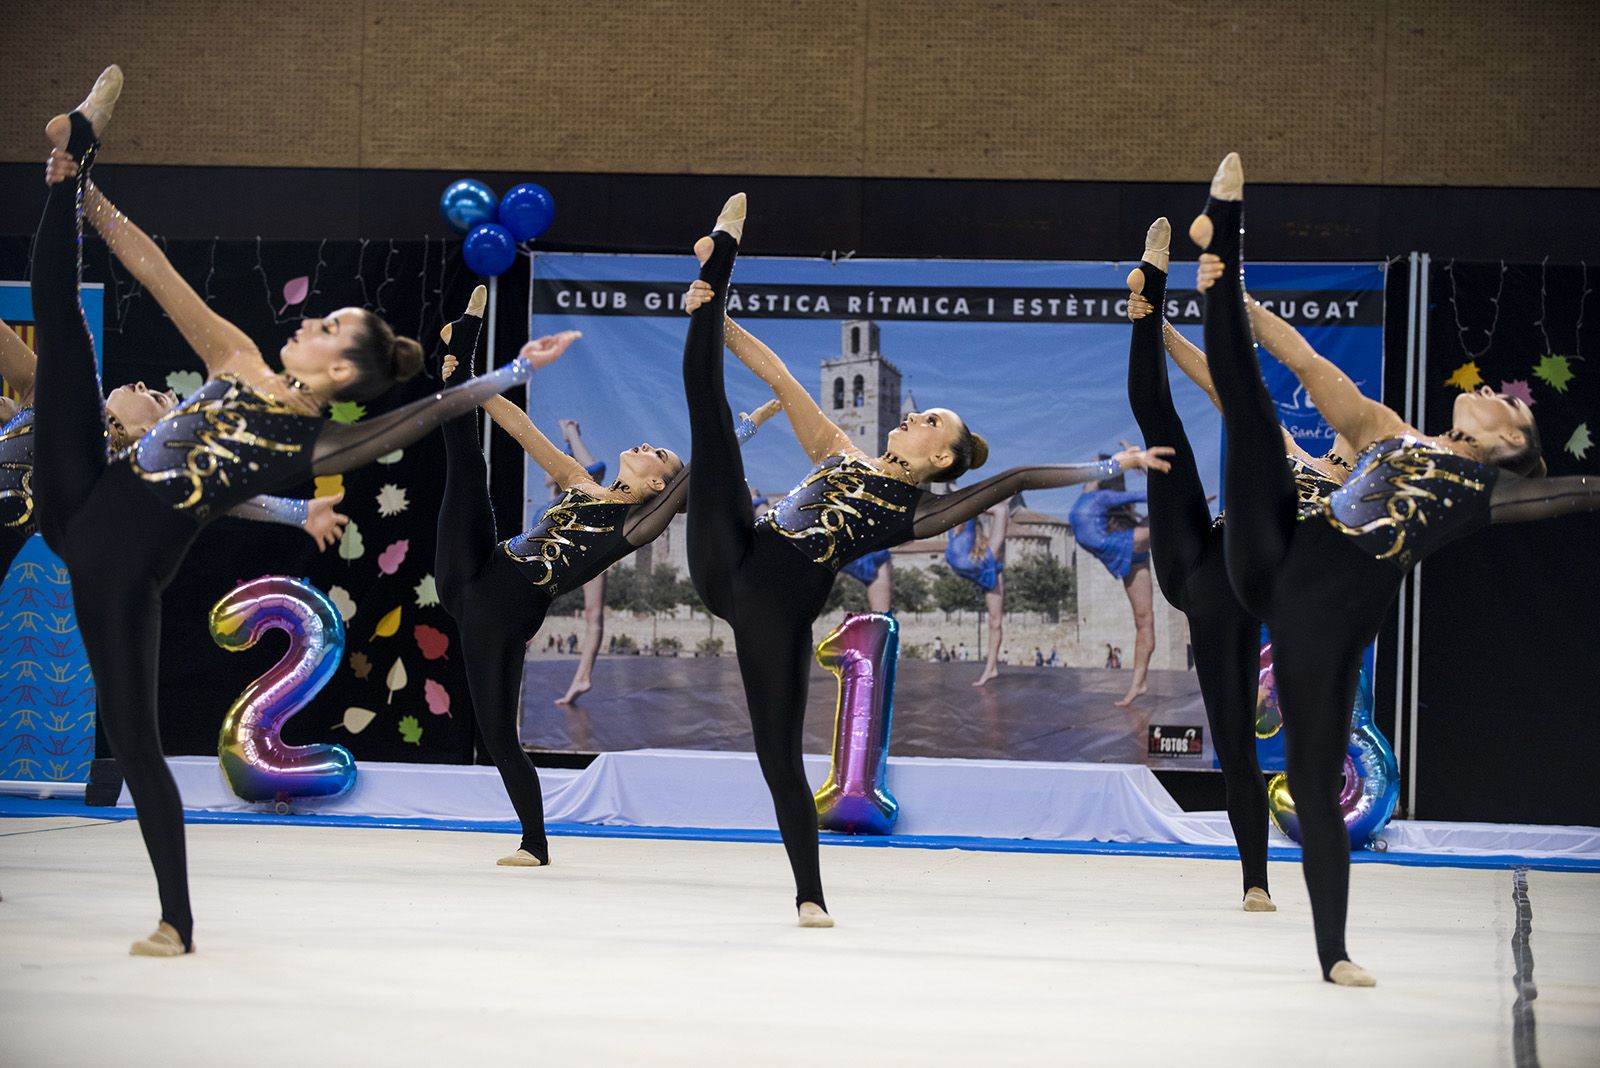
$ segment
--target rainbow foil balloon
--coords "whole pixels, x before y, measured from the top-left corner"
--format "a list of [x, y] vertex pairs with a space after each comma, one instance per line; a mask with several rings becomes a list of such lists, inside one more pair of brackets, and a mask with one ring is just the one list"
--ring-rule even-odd
[[850, 833], [889, 834], [898, 817], [898, 803], [886, 788], [887, 764], [895, 673], [898, 656], [898, 623], [890, 614], [867, 613], [850, 615], [817, 645], [817, 661], [838, 678], [838, 698], [830, 775], [815, 797], [821, 829]]
[[219, 738], [220, 768], [235, 794], [246, 801], [281, 801], [291, 797], [333, 797], [348, 791], [357, 777], [354, 759], [346, 747], [330, 744], [289, 746], [280, 737], [283, 726], [325, 685], [340, 663], [345, 643], [344, 623], [338, 610], [322, 592], [304, 581], [271, 575], [241, 584], [213, 605], [208, 623], [215, 643], [232, 652], [251, 648], [265, 632], [275, 629], [287, 632], [290, 646], [278, 663], [247, 686], [228, 710]]
[[[1397, 763], [1391, 746], [1373, 723], [1373, 687], [1365, 670], [1359, 676], [1339, 802], [1353, 849], [1365, 848], [1381, 833], [1392, 817], [1398, 798], [1399, 779]], [[1298, 842], [1300, 838], [1294, 800], [1290, 792], [1287, 777], [1280, 773], [1270, 779], [1267, 786], [1270, 817], [1275, 825], [1287, 836]], [[1292, 733], [1294, 726], [1291, 720], [1286, 727]]]

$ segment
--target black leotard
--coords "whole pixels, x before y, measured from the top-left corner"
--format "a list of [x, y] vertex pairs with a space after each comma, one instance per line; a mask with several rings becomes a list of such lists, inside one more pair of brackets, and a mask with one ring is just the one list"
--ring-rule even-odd
[[80, 163], [79, 180], [50, 186], [34, 247], [32, 290], [40, 356], [36, 375], [34, 500], [39, 531], [69, 568], [80, 631], [95, 679], [100, 723], [125, 775], [157, 878], [164, 920], [192, 945], [181, 800], [162, 756], [157, 719], [157, 661], [162, 590], [173, 580], [198, 530], [230, 501], [287, 485], [310, 474], [347, 470], [414, 441], [427, 431], [526, 377], [526, 363], [348, 427], [296, 414], [291, 421], [226, 379], [162, 421], [150, 438], [169, 447], [153, 451], [141, 441], [128, 460], [107, 459], [104, 414], [93, 346], [79, 302], [81, 203], [88, 179], [92, 132], [82, 116], [74, 112], [69, 150]]
[[[687, 492], [687, 476], [681, 471], [662, 492], [641, 503], [605, 500], [572, 486], [550, 504], [532, 529], [498, 542], [484, 459], [476, 437], [476, 422], [469, 414], [445, 423], [446, 477], [438, 524], [435, 574], [441, 602], [457, 623], [475, 720], [521, 823], [521, 848], [545, 863], [551, 861], [538, 776], [518, 737], [518, 712], [525, 646], [538, 634], [553, 599], [590, 581], [613, 564], [662, 534], [681, 507]], [[466, 316], [452, 326], [449, 348], [468, 369], [483, 320]]]
[[1320, 517], [1297, 522], [1298, 504], [1271, 398], [1260, 374], [1243, 297], [1241, 257], [1242, 203], [1212, 200], [1206, 205], [1215, 233], [1209, 251], [1222, 258], [1226, 270], [1205, 297], [1205, 349], [1222, 407], [1229, 445], [1224, 474], [1230, 516], [1223, 529], [1228, 577], [1245, 609], [1263, 621], [1271, 631], [1276, 682], [1285, 720], [1288, 775], [1301, 832], [1303, 868], [1312, 904], [1317, 950], [1324, 975], [1347, 954], [1344, 940], [1349, 878], [1349, 842], [1338, 801], [1359, 664], [1409, 566], [1443, 544], [1490, 522], [1525, 521], [1600, 507], [1600, 485], [1591, 478], [1526, 479], [1487, 468], [1423, 442], [1405, 439], [1378, 442], [1366, 452], [1350, 479], [1330, 497]]
[[738, 249], [730, 234], [714, 232], [714, 251], [699, 274], [715, 295], [692, 313], [684, 353], [684, 378], [691, 425], [687, 543], [690, 577], [704, 604], [732, 626], [758, 760], [773, 800], [778, 824], [796, 881], [797, 903], [810, 902], [825, 907], [819, 867], [817, 812], [803, 766], [801, 742], [813, 644], [811, 630], [841, 567], [864, 554], [914, 538], [932, 537], [1026, 489], [1063, 486], [1112, 476], [1121, 468], [1115, 462], [1019, 468], [944, 496], [928, 494], [888, 477], [863, 458], [830, 457], [774, 511], [772, 520], [756, 523], [723, 379], [724, 320], [727, 288]]

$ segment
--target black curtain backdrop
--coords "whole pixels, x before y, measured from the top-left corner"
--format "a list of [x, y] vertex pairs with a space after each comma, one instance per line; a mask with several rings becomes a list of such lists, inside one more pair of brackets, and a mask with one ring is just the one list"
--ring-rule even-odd
[[[1600, 513], [1492, 529], [1440, 551], [1423, 565], [1417, 818], [1600, 825], [1600, 766], [1594, 759], [1590, 732], [1600, 728], [1600, 566]], [[1527, 383], [1551, 475], [1600, 475], [1600, 446], [1584, 445], [1588, 438], [1600, 439], [1600, 291], [1600, 269], [1571, 266], [1436, 261], [1431, 269], [1426, 431], [1445, 430], [1459, 385]]]

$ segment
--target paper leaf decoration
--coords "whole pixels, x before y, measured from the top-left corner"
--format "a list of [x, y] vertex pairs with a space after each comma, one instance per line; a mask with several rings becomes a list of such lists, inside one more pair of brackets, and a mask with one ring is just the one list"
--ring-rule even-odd
[[379, 570], [384, 574], [393, 575], [403, 563], [407, 555], [409, 547], [409, 539], [402, 539], [396, 541], [387, 547], [378, 559]]
[[400, 461], [404, 454], [404, 449], [398, 449], [390, 453], [377, 457], [375, 462], [382, 465], [391, 465]]
[[419, 745], [423, 730], [420, 724], [414, 716], [408, 715], [399, 720], [398, 728], [403, 740], [409, 744]]
[[357, 605], [348, 591], [341, 586], [335, 585], [328, 590], [328, 596], [340, 613], [343, 620], [347, 623], [353, 618], [357, 611]]
[[358, 525], [353, 519], [347, 525], [340, 540], [338, 548], [338, 556], [347, 561], [351, 561], [361, 558], [364, 554], [364, 541]]
[[448, 690], [438, 682], [432, 679], [426, 679], [424, 686], [425, 701], [431, 713], [435, 715], [450, 715], [451, 700]]
[[185, 398], [199, 388], [204, 382], [204, 378], [200, 373], [190, 370], [182, 370], [169, 373], [166, 377], [166, 385], [181, 399]]
[[1532, 373], [1557, 391], [1563, 393], [1567, 392], [1567, 386], [1574, 376], [1571, 357], [1560, 355], [1548, 354], [1541, 357], [1534, 367]]
[[414, 629], [414, 638], [425, 660], [435, 660], [444, 658], [450, 643], [449, 636], [437, 629], [425, 624], [419, 624]]
[[409, 682], [402, 658], [397, 657], [386, 678], [386, 686], [389, 692], [386, 703], [391, 703], [395, 693], [405, 688]]
[[335, 474], [324, 476], [318, 476], [314, 478], [315, 495], [319, 497], [339, 495], [344, 492], [343, 474]]
[[383, 517], [388, 517], [400, 514], [407, 509], [409, 504], [406, 491], [402, 487], [392, 484], [386, 484], [380, 488], [376, 498], [379, 515]]
[[310, 279], [306, 276], [299, 276], [286, 282], [283, 289], [284, 304], [278, 311], [279, 316], [285, 313], [290, 306], [303, 303], [308, 296]]
[[1580, 423], [1569, 438], [1564, 447], [1567, 452], [1576, 458], [1581, 460], [1586, 458], [1587, 451], [1592, 447], [1593, 443], [1587, 421]]
[[341, 726], [351, 734], [359, 734], [370, 725], [376, 717], [377, 713], [368, 709], [352, 706], [345, 709]]
[[397, 606], [382, 617], [373, 632], [373, 638], [381, 637], [385, 638], [393, 636], [398, 630], [401, 622], [403, 606]]
[[349, 664], [357, 679], [365, 680], [370, 676], [373, 666], [367, 655], [361, 651], [350, 654]]
[[342, 401], [331, 404], [328, 417], [332, 421], [347, 424], [352, 424], [363, 418], [366, 413], [366, 408], [362, 404], [352, 401]]
[[1445, 386], [1454, 386], [1464, 391], [1471, 390], [1484, 383], [1476, 361], [1469, 361], [1457, 367], [1445, 381]]
[[1504, 380], [1501, 384], [1501, 393], [1517, 398], [1530, 407], [1534, 405], [1536, 401], [1531, 391], [1530, 385], [1526, 379]]
[[435, 577], [431, 574], [427, 574], [414, 588], [416, 606], [420, 608], [435, 606], [439, 604], [439, 597]]

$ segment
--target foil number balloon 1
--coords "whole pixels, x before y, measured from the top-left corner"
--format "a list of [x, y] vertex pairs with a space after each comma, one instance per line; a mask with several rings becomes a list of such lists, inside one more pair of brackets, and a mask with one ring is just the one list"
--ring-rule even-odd
[[817, 661], [838, 678], [838, 698], [830, 775], [815, 797], [821, 829], [854, 833], [889, 834], [897, 820], [898, 803], [887, 789], [886, 776], [895, 673], [899, 650], [897, 621], [891, 615], [876, 613], [852, 614], [817, 645]]
[[273, 667], [249, 684], [229, 708], [218, 739], [221, 769], [233, 792], [245, 801], [283, 801], [290, 797], [324, 797], [341, 795], [353, 785], [356, 775], [355, 761], [346, 747], [330, 744], [289, 746], [279, 737], [284, 724], [324, 686], [340, 664], [345, 642], [344, 619], [328, 597], [305, 581], [270, 575], [241, 584], [213, 605], [208, 625], [216, 644], [232, 652], [251, 648], [267, 630], [284, 630], [290, 638], [286, 653]]
[[[1352, 848], [1366, 848], [1387, 825], [1397, 804], [1399, 783], [1398, 766], [1391, 746], [1373, 722], [1373, 686], [1365, 669], [1360, 673], [1352, 714], [1351, 729], [1339, 802]], [[1300, 838], [1295, 805], [1286, 774], [1275, 774], [1267, 783], [1269, 813], [1273, 822], [1285, 835], [1298, 842]], [[1258, 737], [1276, 733], [1276, 723], [1264, 735], [1261, 728], [1272, 718], [1267, 711], [1277, 712], [1276, 688], [1270, 660], [1270, 644], [1263, 648], [1257, 716]], [[1285, 724], [1292, 732], [1292, 722]]]

